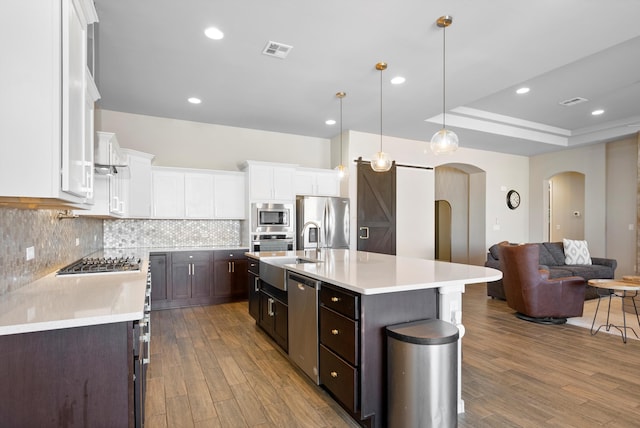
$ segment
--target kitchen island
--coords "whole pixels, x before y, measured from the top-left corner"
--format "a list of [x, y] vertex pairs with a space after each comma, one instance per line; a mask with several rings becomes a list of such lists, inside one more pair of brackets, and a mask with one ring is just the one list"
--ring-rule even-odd
[[[467, 284], [482, 283], [501, 278], [502, 273], [491, 268], [355, 251], [323, 249], [319, 251], [273, 252], [246, 253], [248, 257], [266, 263], [280, 263], [283, 259], [292, 261], [282, 265], [284, 269], [322, 282], [320, 287], [320, 382], [360, 425], [381, 427], [386, 425], [386, 342], [384, 326], [430, 318], [438, 318], [457, 325], [461, 339], [465, 332], [462, 320], [462, 294]], [[459, 342], [458, 349], [458, 413], [464, 412], [464, 403], [461, 397], [461, 346]], [[331, 334], [352, 330], [349, 340], [332, 343]], [[323, 326], [334, 321], [346, 327], [332, 328], [323, 342]]]

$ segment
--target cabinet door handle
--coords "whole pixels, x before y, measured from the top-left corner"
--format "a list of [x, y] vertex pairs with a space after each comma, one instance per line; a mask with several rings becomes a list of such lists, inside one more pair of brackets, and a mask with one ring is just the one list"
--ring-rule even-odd
[[335, 296], [333, 297], [331, 297], [331, 301], [334, 302], [339, 302], [340, 300], [340, 298]]
[[364, 235], [359, 235], [359, 239], [361, 239], [366, 240], [364, 239], [369, 239], [369, 227], [363, 226], [358, 229], [362, 232], [364, 232]]
[[332, 329], [331, 332], [332, 335], [337, 335], [339, 334], [339, 330], [337, 329]]
[[270, 316], [274, 316], [273, 305], [274, 302], [272, 298], [269, 298], [268, 301], [268, 315]]
[[256, 277], [254, 279], [254, 289], [257, 293], [259, 290], [259, 279], [260, 278]]
[[331, 377], [336, 378], [338, 377], [338, 373], [334, 371], [331, 371], [330, 373]]
[[191, 276], [191, 265], [189, 262], [188, 267], [188, 275]]
[[233, 260], [231, 263], [231, 270], [232, 268], [231, 272], [234, 273], [235, 271], [235, 263]]
[[231, 267], [231, 262], [228, 262], [228, 273], [231, 273], [232, 272]]

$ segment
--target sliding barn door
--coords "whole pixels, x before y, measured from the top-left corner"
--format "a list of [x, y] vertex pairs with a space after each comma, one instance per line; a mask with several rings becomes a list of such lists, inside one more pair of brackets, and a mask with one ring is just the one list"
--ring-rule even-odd
[[387, 172], [382, 173], [373, 171], [370, 166], [369, 162], [365, 162], [359, 159], [357, 166], [357, 226], [358, 230], [357, 249], [363, 251], [396, 255], [396, 166], [394, 161], [392, 168]]

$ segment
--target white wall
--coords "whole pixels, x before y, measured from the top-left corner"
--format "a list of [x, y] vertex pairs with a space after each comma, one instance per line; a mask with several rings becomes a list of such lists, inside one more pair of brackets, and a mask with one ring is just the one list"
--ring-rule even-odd
[[584, 204], [585, 192], [584, 183], [585, 179], [583, 174], [574, 172], [565, 172], [554, 176], [550, 180], [551, 189], [550, 200], [551, 226], [549, 230], [549, 241], [556, 242], [562, 241], [563, 238], [569, 239], [584, 240]]
[[318, 138], [217, 125], [103, 110], [96, 110], [96, 130], [116, 133], [120, 146], [156, 155], [153, 165], [238, 171], [237, 164], [245, 160], [257, 160], [297, 164], [304, 167], [321, 168], [332, 168], [330, 156], [331, 149], [330, 140]]
[[624, 275], [637, 274], [636, 261], [637, 191], [638, 139], [635, 137], [607, 144], [606, 152], [607, 172], [606, 201], [607, 212], [606, 217], [606, 234], [607, 238], [606, 249], [607, 257], [614, 258], [619, 262], [615, 277], [620, 278]]
[[531, 219], [529, 223], [529, 238], [531, 242], [541, 242], [547, 239], [545, 231], [547, 227], [548, 220], [545, 214], [548, 206], [547, 188], [548, 180], [556, 174], [567, 171], [576, 171], [585, 175], [585, 206], [584, 210], [585, 238], [588, 242], [590, 253], [595, 256], [604, 257], [606, 253], [606, 230], [605, 226], [606, 212], [606, 144], [597, 144], [580, 148], [530, 157], [530, 175], [529, 188], [531, 199], [529, 207]]

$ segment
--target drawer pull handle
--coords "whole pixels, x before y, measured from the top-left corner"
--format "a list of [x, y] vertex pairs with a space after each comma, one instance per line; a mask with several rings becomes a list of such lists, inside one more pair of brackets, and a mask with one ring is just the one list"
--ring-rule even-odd
[[332, 329], [331, 332], [332, 335], [337, 335], [339, 334], [339, 330], [335, 329]]
[[338, 373], [334, 371], [333, 371], [331, 372], [330, 373], [331, 377], [336, 378], [338, 377]]
[[334, 297], [336, 296], [332, 297], [331, 296], [331, 301], [334, 302], [338, 302], [340, 300], [339, 297]]

